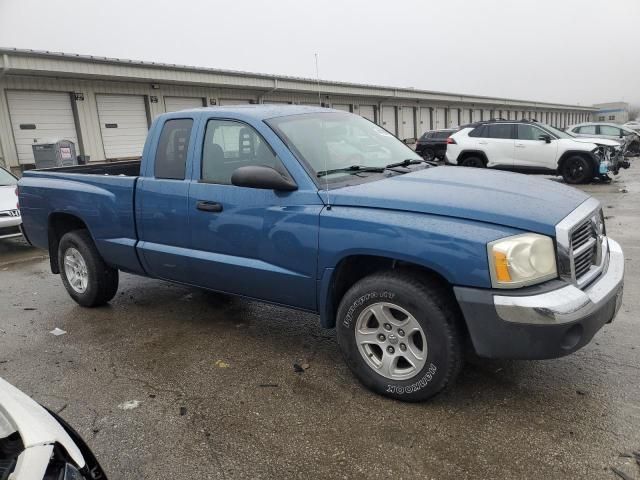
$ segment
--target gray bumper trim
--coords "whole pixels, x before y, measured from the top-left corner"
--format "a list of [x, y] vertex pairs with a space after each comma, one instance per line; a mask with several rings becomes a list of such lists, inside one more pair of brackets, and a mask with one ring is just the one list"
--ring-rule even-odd
[[616, 304], [616, 313], [621, 303], [624, 274], [624, 258], [622, 250], [618, 243], [609, 238], [609, 261], [600, 277], [584, 291], [571, 284], [553, 291], [531, 296], [508, 296], [494, 295], [493, 299], [497, 314], [503, 320], [516, 323], [554, 325], [573, 322], [586, 317], [596, 311], [610, 300], [613, 296], [618, 296]]

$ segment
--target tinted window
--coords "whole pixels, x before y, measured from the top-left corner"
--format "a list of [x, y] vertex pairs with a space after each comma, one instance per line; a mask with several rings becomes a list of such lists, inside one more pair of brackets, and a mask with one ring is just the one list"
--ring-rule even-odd
[[167, 120], [163, 127], [158, 144], [155, 160], [155, 177], [159, 178], [184, 180], [185, 174], [187, 153], [193, 120], [189, 119]]
[[620, 129], [611, 126], [605, 125], [600, 125], [600, 134], [602, 135], [615, 136], [619, 136], [620, 134]]
[[540, 129], [534, 126], [526, 124], [517, 125], [517, 138], [520, 140], [539, 140], [540, 135], [545, 135], [546, 133]]
[[251, 127], [240, 122], [224, 120], [208, 120], [203, 149], [201, 179], [207, 181], [220, 184], [231, 184], [231, 178], [233, 171], [240, 167], [259, 165], [275, 168], [279, 167], [279, 161], [262, 137]]
[[488, 125], [488, 138], [508, 139], [512, 138], [512, 124], [494, 124], [492, 125]]
[[486, 137], [487, 133], [487, 130], [486, 125], [482, 125], [477, 127], [468, 134], [471, 137]]
[[595, 135], [596, 133], [596, 126], [594, 125], [589, 125], [587, 126], [583, 126], [579, 127], [576, 129], [577, 133]]
[[434, 138], [440, 139], [444, 139], [449, 137], [450, 136], [452, 132], [444, 131], [446, 132], [437, 132], [434, 134]]

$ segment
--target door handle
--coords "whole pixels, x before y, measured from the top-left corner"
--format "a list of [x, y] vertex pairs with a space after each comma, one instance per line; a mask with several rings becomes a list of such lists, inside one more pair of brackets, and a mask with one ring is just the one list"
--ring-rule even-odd
[[520, 148], [525, 148], [525, 145], [521, 143], [517, 143], [516, 142], [515, 147]]
[[198, 201], [196, 205], [196, 209], [203, 211], [216, 213], [221, 212], [223, 211], [223, 207], [222, 204], [216, 202], [204, 201]]
[[486, 145], [489, 143], [485, 141], [480, 141], [482, 142], [477, 142], [481, 145]]

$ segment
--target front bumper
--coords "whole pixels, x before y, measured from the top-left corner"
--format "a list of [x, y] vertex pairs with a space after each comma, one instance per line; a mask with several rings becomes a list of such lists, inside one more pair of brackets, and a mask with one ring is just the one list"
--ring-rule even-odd
[[490, 358], [537, 359], [556, 358], [572, 353], [587, 344], [603, 325], [612, 321], [621, 306], [624, 278], [624, 257], [620, 245], [609, 238], [609, 261], [599, 278], [583, 290], [560, 281], [553, 281], [545, 286], [538, 286], [511, 292], [495, 290], [455, 287], [454, 290], [466, 321], [473, 345], [478, 355]]
[[4, 216], [0, 216], [0, 239], [16, 237], [22, 235], [20, 228], [22, 223], [22, 220], [20, 216], [14, 217]]

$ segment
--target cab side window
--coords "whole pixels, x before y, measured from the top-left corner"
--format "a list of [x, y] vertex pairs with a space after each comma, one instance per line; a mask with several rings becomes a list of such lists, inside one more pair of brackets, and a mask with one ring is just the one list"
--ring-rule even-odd
[[240, 122], [227, 120], [208, 120], [206, 129], [203, 149], [201, 179], [206, 182], [231, 185], [231, 175], [237, 168], [245, 166], [266, 166], [282, 170], [279, 160], [268, 144], [252, 127]]
[[512, 124], [492, 124], [488, 126], [488, 137], [496, 139], [513, 139], [512, 132]]
[[193, 123], [193, 119], [178, 119], [165, 121], [159, 140], [155, 158], [154, 173], [155, 178], [168, 179], [184, 180], [186, 167], [187, 154]]
[[584, 126], [578, 127], [577, 132], [581, 134], [590, 134], [595, 135], [596, 133], [596, 126], [594, 125], [587, 125], [589, 126]]
[[540, 129], [534, 126], [526, 124], [518, 124], [517, 127], [517, 138], [520, 140], [539, 140], [541, 135], [546, 135], [546, 133]]

